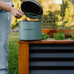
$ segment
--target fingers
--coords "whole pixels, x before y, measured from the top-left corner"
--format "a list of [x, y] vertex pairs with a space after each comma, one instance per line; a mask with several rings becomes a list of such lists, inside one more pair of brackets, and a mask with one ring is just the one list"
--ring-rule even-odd
[[16, 8], [12, 8], [11, 11], [12, 15], [17, 18], [21, 18], [22, 17], [24, 13], [18, 9]]
[[24, 14], [22, 11], [18, 10], [18, 12], [22, 17]]
[[22, 16], [22, 15], [18, 13], [18, 15], [17, 13], [15, 17], [17, 18], [21, 18]]
[[23, 2], [24, 1], [26, 0], [19, 0]]
[[21, 11], [19, 9], [16, 15], [16, 18], [21, 18], [22, 17], [24, 13]]

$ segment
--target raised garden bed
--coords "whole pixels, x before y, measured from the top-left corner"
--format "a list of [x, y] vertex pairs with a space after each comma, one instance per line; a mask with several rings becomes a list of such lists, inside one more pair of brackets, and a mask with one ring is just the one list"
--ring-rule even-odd
[[[19, 41], [19, 74], [73, 74], [74, 72], [74, 40], [69, 39], [61, 40], [56, 40], [52, 38], [50, 38], [48, 39], [36, 41]], [[48, 34], [52, 37], [53, 37], [54, 33], [57, 33], [56, 30], [50, 29], [42, 29], [42, 32]], [[71, 37], [70, 31], [72, 34], [74, 31], [74, 30], [64, 30], [69, 33], [65, 36], [70, 37]]]
[[52, 40], [50, 41], [46, 40], [42, 40], [40, 41], [19, 41], [19, 74], [73, 74], [74, 72], [74, 40]]
[[[42, 32], [47, 34], [51, 36], [53, 36], [53, 34], [59, 32], [63, 32], [63, 30], [51, 29], [42, 29]], [[70, 32], [73, 33], [74, 31], [74, 29], [66, 29], [64, 30], [66, 34], [64, 34], [68, 37], [70, 37], [70, 35], [71, 37]]]
[[51, 29], [42, 29], [42, 40], [74, 40], [74, 30], [70, 29], [66, 29], [63, 31], [64, 30]]

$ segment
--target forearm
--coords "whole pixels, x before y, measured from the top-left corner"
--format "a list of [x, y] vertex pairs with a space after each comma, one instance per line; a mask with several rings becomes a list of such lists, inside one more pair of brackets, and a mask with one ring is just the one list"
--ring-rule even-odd
[[1, 1], [0, 2], [0, 8], [9, 12], [15, 17], [17, 18], [21, 18], [22, 17], [24, 13], [18, 9], [10, 6], [6, 4]]
[[1, 1], [0, 2], [0, 8], [9, 12], [11, 12], [11, 9], [12, 7], [6, 4]]

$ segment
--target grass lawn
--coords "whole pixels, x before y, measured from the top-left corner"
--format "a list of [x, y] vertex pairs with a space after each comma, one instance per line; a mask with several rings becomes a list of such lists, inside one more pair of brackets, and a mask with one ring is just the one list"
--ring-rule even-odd
[[9, 73], [7, 74], [18, 74], [18, 44], [19, 38], [18, 33], [10, 33], [9, 40], [9, 61], [8, 59], [9, 65]]

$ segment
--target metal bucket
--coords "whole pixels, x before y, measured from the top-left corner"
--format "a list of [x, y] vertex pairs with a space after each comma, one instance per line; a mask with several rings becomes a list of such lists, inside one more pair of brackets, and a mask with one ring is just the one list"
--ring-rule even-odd
[[37, 1], [33, 0], [26, 0], [21, 4], [21, 8], [25, 15], [30, 18], [37, 19], [41, 17], [43, 13], [43, 8], [42, 7]]
[[35, 40], [41, 40], [42, 38], [42, 34], [41, 21], [20, 21], [19, 24], [19, 40], [31, 41], [32, 39], [32, 41]]

